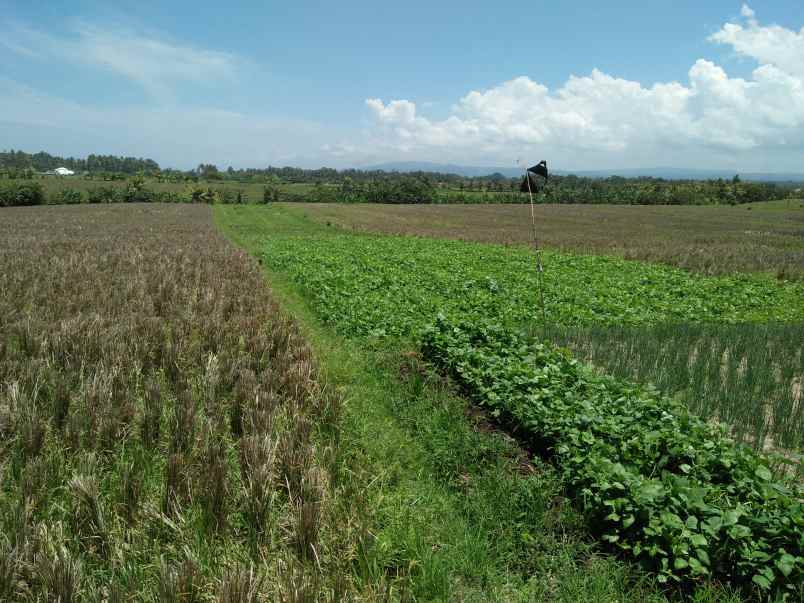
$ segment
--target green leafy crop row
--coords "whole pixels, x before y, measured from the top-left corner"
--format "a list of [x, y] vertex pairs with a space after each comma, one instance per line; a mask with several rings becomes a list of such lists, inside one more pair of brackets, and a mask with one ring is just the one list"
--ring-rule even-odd
[[537, 448], [553, 454], [568, 486], [588, 515], [589, 523], [606, 542], [658, 571], [660, 580], [685, 582], [715, 577], [756, 589], [801, 595], [804, 537], [804, 488], [774, 480], [763, 457], [727, 438], [722, 429], [693, 416], [680, 403], [629, 383], [596, 375], [561, 351], [525, 339], [491, 321], [449, 321], [441, 315], [424, 333], [423, 351], [428, 358], [449, 372], [474, 400], [514, 426]]
[[[298, 236], [272, 236], [265, 241], [264, 261], [275, 269], [289, 274], [309, 294], [323, 318], [344, 334], [384, 337], [410, 336], [418, 332], [438, 311], [461, 316], [493, 316], [506, 323], [525, 324], [534, 321], [538, 316], [533, 253], [524, 248], [408, 237], [326, 234]], [[727, 323], [804, 320], [804, 284], [779, 283], [767, 277], [748, 275], [704, 277], [666, 266], [598, 256], [581, 256], [545, 251], [545, 297], [549, 323], [563, 325], [655, 324], [665, 322], [700, 322]]]

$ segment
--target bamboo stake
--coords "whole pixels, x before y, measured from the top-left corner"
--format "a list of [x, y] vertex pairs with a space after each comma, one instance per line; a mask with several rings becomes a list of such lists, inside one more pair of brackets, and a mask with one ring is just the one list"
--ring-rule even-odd
[[531, 186], [529, 173], [526, 166], [525, 171], [525, 176], [529, 195], [532, 227], [533, 241], [536, 256], [537, 274], [537, 287], [538, 291], [542, 317], [542, 336], [544, 341], [547, 342], [547, 324], [543, 285], [544, 274], [541, 251], [538, 242], [537, 230], [535, 216], [535, 208]]

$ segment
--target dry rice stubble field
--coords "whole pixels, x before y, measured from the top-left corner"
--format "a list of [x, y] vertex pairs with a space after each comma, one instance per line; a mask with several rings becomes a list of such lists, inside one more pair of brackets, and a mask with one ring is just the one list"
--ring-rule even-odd
[[352, 567], [364, 532], [359, 509], [347, 508], [334, 480], [340, 398], [327, 386], [295, 322], [278, 309], [256, 263], [216, 233], [208, 206], [103, 206], [6, 209], [0, 222], [0, 544], [0, 600], [116, 601], [133, 600], [185, 601], [328, 600], [375, 597], [385, 585], [359, 585]]

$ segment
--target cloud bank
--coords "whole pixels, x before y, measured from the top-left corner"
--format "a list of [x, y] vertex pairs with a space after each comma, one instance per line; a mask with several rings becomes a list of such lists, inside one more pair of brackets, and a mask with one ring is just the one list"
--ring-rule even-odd
[[698, 59], [689, 70], [687, 83], [669, 82], [645, 87], [639, 82], [618, 78], [595, 69], [586, 77], [571, 76], [560, 88], [552, 90], [524, 75], [483, 91], [471, 91], [458, 101], [446, 119], [434, 120], [420, 114], [415, 102], [369, 98], [365, 102], [373, 119], [368, 146], [388, 154], [454, 157], [492, 157], [510, 160], [512, 152], [541, 152], [558, 154], [564, 161], [579, 156], [599, 164], [639, 160], [667, 165], [673, 162], [671, 153], [686, 153], [688, 157], [743, 157], [753, 152], [784, 152], [789, 158], [791, 150], [804, 149], [804, 28], [797, 32], [775, 25], [760, 25], [752, 8], [743, 4], [740, 23], [727, 23], [709, 37], [709, 42], [730, 47], [735, 54], [753, 60], [757, 65], [749, 79], [730, 77], [723, 68], [706, 59]]

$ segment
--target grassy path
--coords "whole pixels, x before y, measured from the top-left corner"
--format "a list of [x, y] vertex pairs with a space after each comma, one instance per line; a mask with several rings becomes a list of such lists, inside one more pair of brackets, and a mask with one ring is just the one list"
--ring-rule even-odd
[[[276, 295], [301, 323], [330, 382], [345, 395], [339, 478], [353, 485], [350, 503], [364, 509], [371, 531], [366, 535], [357, 573], [368, 583], [376, 584], [378, 595], [425, 601], [657, 601], [666, 600], [654, 584], [634, 569], [597, 552], [580, 529], [581, 519], [565, 502], [553, 469], [537, 460], [527, 461], [511, 439], [486, 427], [446, 385], [424, 365], [404, 342], [377, 344], [365, 339], [342, 339], [323, 324], [287, 276], [265, 270]], [[307, 219], [297, 210], [279, 206], [261, 207], [216, 206], [215, 216], [218, 226], [233, 241], [261, 259], [267, 237], [314, 236], [328, 229]], [[704, 586], [692, 595], [695, 601], [739, 600], [718, 589]]]

